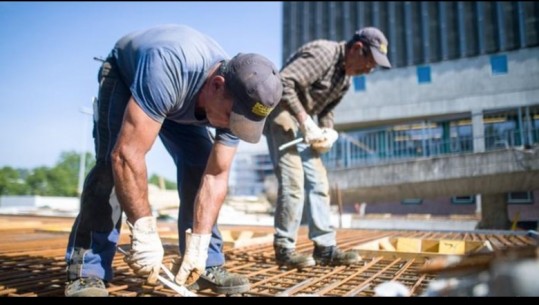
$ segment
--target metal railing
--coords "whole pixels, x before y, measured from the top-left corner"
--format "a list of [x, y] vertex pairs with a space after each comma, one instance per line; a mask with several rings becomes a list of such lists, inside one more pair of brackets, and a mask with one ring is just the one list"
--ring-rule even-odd
[[484, 142], [485, 151], [538, 144], [539, 140], [539, 129], [536, 125], [534, 128], [525, 130], [507, 130], [491, 132], [486, 131], [483, 137], [474, 137], [470, 134], [453, 136], [444, 140], [441, 134], [427, 130], [410, 131], [382, 130], [367, 132], [359, 132], [341, 133], [337, 143], [333, 146], [332, 150], [322, 156], [323, 161], [328, 169], [335, 169], [366, 166], [397, 162], [408, 161], [420, 158], [425, 158], [474, 152], [474, 143]]

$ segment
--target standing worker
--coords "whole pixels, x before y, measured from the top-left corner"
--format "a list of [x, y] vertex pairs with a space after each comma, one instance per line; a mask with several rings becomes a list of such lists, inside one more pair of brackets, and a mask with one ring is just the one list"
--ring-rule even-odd
[[[334, 123], [333, 109], [337, 106], [350, 86], [351, 76], [370, 73], [377, 65], [387, 68], [391, 68], [387, 55], [388, 40], [378, 28], [368, 27], [357, 31], [349, 41], [338, 42], [325, 40], [315, 40], [300, 47], [289, 59], [281, 71], [283, 90], [282, 102], [269, 116], [264, 130], [278, 183], [278, 194], [274, 222], [275, 226], [274, 245], [276, 261], [278, 265], [290, 268], [301, 268], [316, 265], [347, 265], [360, 261], [357, 253], [340, 251], [336, 244], [336, 234], [330, 223], [330, 206], [329, 185], [326, 170], [320, 157], [322, 153], [329, 151], [338, 137], [338, 133], [333, 129]], [[314, 243], [313, 257], [295, 252], [297, 234], [300, 224], [305, 202], [307, 202], [309, 237]], [[303, 136], [303, 142], [280, 151], [278, 147]], [[317, 116], [318, 124], [312, 119]]]
[[[230, 294], [246, 292], [250, 286], [246, 276], [229, 273], [224, 269], [223, 243], [216, 221], [227, 191], [230, 168], [240, 139], [252, 143], [258, 142], [267, 116], [282, 98], [282, 85], [278, 71], [268, 59], [258, 54], [239, 54], [231, 59], [217, 42], [211, 38], [189, 27], [180, 25], [164, 25], [128, 34], [117, 42], [99, 71], [99, 91], [94, 129], [96, 164], [86, 178], [81, 199], [81, 209], [70, 234], [66, 254], [68, 284], [65, 290], [66, 296], [108, 296], [105, 284], [113, 279], [112, 261], [115, 254], [121, 227], [122, 211], [126, 213], [132, 246], [125, 260], [136, 274], [147, 278], [147, 283], [154, 284], [159, 274], [164, 252], [148, 199], [148, 184], [145, 157], [158, 136], [175, 162], [180, 203], [178, 222], [179, 244], [182, 261], [175, 278], [177, 284], [203, 289], [210, 287], [214, 292]], [[207, 127], [215, 127], [215, 141], [211, 137]]]

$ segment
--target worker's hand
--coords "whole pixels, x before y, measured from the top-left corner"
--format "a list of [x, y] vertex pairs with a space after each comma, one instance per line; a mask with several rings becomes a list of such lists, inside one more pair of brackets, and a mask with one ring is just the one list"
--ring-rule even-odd
[[134, 225], [127, 222], [129, 228], [131, 232], [131, 249], [124, 258], [124, 261], [131, 267], [135, 274], [142, 276], [147, 276], [147, 284], [156, 284], [164, 254], [164, 250], [159, 236], [157, 230], [156, 219], [151, 216], [138, 218]]
[[312, 119], [310, 116], [307, 116], [307, 119], [300, 123], [300, 130], [301, 130], [303, 134], [304, 140], [306, 143], [311, 144], [315, 142], [322, 141], [324, 140], [324, 135], [322, 131]]
[[335, 142], [338, 138], [338, 134], [334, 129], [330, 128], [322, 128], [322, 131], [324, 136], [324, 140], [322, 141], [315, 142], [311, 144], [312, 149], [320, 153], [325, 153], [329, 151]]
[[197, 281], [200, 276], [205, 272], [206, 262], [208, 255], [208, 250], [211, 238], [211, 234], [199, 234], [191, 233], [190, 229], [186, 231], [186, 250], [182, 260], [182, 262], [178, 272], [175, 278], [175, 282], [180, 285], [190, 285]]

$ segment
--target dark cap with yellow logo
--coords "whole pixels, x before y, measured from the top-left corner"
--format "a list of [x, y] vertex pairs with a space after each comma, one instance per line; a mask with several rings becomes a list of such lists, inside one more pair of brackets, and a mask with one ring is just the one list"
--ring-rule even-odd
[[283, 88], [281, 83], [280, 74], [272, 62], [263, 56], [251, 53], [247, 54], [240, 53], [224, 64], [221, 68], [221, 73], [225, 78], [225, 83], [227, 88], [234, 96], [234, 102], [231, 113], [229, 126], [232, 133], [242, 140], [251, 143], [258, 143], [261, 137], [266, 118], [279, 102], [281, 100]]
[[387, 68], [391, 68], [391, 65], [387, 56], [388, 46], [388, 41], [384, 34], [378, 28], [372, 27], [366, 27], [357, 31], [354, 35], [353, 40], [356, 41], [361, 41], [369, 46], [375, 60], [377, 64], [383, 67]]

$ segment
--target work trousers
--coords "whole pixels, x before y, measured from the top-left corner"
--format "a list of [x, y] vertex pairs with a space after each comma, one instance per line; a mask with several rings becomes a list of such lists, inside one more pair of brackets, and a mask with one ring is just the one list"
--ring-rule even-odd
[[336, 246], [335, 231], [331, 226], [330, 217], [330, 208], [329, 185], [326, 169], [321, 159], [320, 154], [312, 149], [309, 144], [303, 142], [279, 152], [280, 146], [301, 136], [296, 119], [286, 110], [278, 106], [268, 117], [265, 127], [265, 134], [271, 158], [278, 181], [278, 192], [274, 222], [275, 231], [274, 238], [274, 243], [277, 247], [292, 249], [296, 247], [297, 234], [301, 223], [303, 208], [307, 209], [306, 213], [308, 218], [308, 236], [317, 246]]

